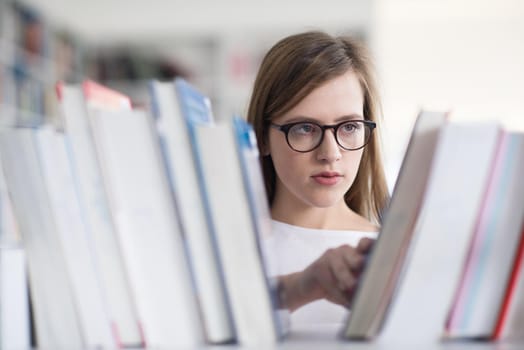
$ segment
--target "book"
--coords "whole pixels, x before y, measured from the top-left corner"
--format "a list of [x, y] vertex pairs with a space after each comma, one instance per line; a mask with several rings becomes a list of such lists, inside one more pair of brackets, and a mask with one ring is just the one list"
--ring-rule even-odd
[[497, 315], [503, 303], [504, 295], [511, 272], [519, 244], [524, 212], [524, 185], [521, 180], [524, 169], [524, 133], [503, 131], [493, 166], [491, 171], [491, 175], [467, 255], [453, 303], [446, 327], [446, 333], [447, 337], [483, 338], [488, 339], [492, 337], [496, 327]]
[[459, 282], [461, 268], [464, 263], [471, 238], [484, 196], [502, 131], [499, 125], [493, 122], [465, 123], [449, 122], [443, 127], [432, 166], [425, 197], [415, 229], [414, 239], [410, 247], [407, 260], [387, 318], [377, 341], [382, 344], [399, 341], [412, 343], [435, 342], [442, 339], [446, 320], [452, 301], [455, 289]]
[[523, 316], [524, 314], [524, 304], [522, 296], [524, 292], [524, 224], [521, 233], [520, 242], [517, 251], [517, 255], [515, 259], [509, 281], [508, 282], [502, 304], [497, 316], [496, 326], [493, 335], [492, 340], [497, 341], [520, 342], [524, 341], [524, 332], [522, 331], [524, 324]]
[[276, 257], [272, 256], [272, 252], [266, 247], [270, 247], [273, 238], [272, 233], [272, 226], [269, 202], [267, 197], [259, 155], [256, 137], [252, 125], [239, 116], [235, 116], [232, 120], [238, 155], [242, 172], [242, 177], [245, 189], [249, 202], [249, 207], [256, 232], [256, 235], [260, 243], [260, 251], [266, 271], [266, 276], [275, 276], [277, 272]]
[[27, 282], [26, 261], [25, 251], [21, 245], [10, 245], [4, 244], [0, 246], [0, 347], [3, 349], [27, 349], [31, 348], [30, 338], [31, 339], [30, 319], [29, 304], [29, 287]]
[[257, 346], [275, 343], [279, 338], [279, 333], [275, 319], [271, 294], [259, 246], [259, 242], [250, 211], [250, 202], [244, 186], [242, 167], [239, 159], [233, 126], [230, 120], [212, 125], [195, 125], [195, 134], [206, 197], [209, 204], [227, 291], [235, 324], [238, 343], [242, 346]]
[[96, 265], [94, 247], [92, 237], [86, 229], [84, 214], [80, 208], [75, 180], [71, 167], [69, 146], [66, 142], [64, 135], [49, 127], [43, 127], [33, 131], [41, 170], [53, 218], [56, 224], [56, 232], [64, 257], [68, 278], [71, 284], [84, 339], [87, 347], [94, 348], [98, 347], [111, 348], [117, 347], [118, 341], [113, 335], [107, 303], [102, 289], [100, 268]]
[[209, 99], [182, 78], [169, 82], [154, 81], [150, 83], [150, 91], [156, 125], [162, 147], [166, 169], [169, 176], [171, 191], [175, 201], [184, 239], [187, 245], [188, 253], [198, 298], [206, 339], [210, 343], [223, 343], [235, 341], [235, 332], [226, 292], [219, 259], [211, 223], [207, 214], [207, 207], [202, 198], [202, 191], [199, 183], [200, 177], [193, 153], [193, 140], [190, 120], [198, 120], [202, 123], [214, 123]]
[[204, 344], [204, 339], [189, 267], [175, 207], [169, 189], [168, 179], [163, 165], [158, 142], [152, 119], [146, 112], [137, 110], [99, 111], [89, 116], [98, 157], [101, 166], [104, 184], [108, 194], [109, 206], [116, 225], [120, 244], [129, 276], [131, 288], [136, 301], [137, 309], [142, 325], [147, 347], [169, 348], [176, 347], [194, 347]]
[[[84, 212], [86, 221], [86, 229], [92, 236], [94, 247], [96, 263], [100, 268], [103, 289], [108, 305], [113, 330], [115, 338], [119, 340], [119, 346], [143, 346], [144, 342], [140, 324], [123, 259], [114, 222], [110, 214], [106, 195], [101, 176], [101, 172], [94, 146], [88, 116], [88, 110], [93, 108], [104, 109], [103, 104], [96, 100], [86, 98], [82, 85], [65, 84], [61, 83], [57, 85], [57, 92], [60, 102], [64, 124], [64, 132], [70, 145], [72, 169], [78, 188], [78, 195], [82, 212]], [[128, 97], [122, 97], [120, 105], [125, 109], [129, 109]], [[113, 111], [116, 105], [112, 103], [106, 108]]]
[[243, 182], [248, 199], [251, 216], [259, 248], [259, 252], [270, 292], [274, 314], [275, 323], [279, 338], [284, 337], [287, 332], [287, 310], [280, 309], [279, 304], [277, 288], [278, 260], [274, 252], [275, 239], [273, 234], [271, 214], [261, 167], [256, 137], [254, 130], [251, 124], [241, 117], [235, 116], [232, 121], [238, 155], [242, 173]]
[[57, 228], [51, 210], [40, 166], [33, 130], [29, 129], [5, 129], [0, 133], [0, 154], [6, 182], [13, 206], [14, 213], [18, 223], [23, 244], [26, 252], [30, 290], [37, 343], [38, 348], [84, 348], [86, 344], [83, 337], [82, 330], [77, 311], [73, 292], [66, 269], [67, 266], [57, 233]]
[[20, 244], [21, 239], [18, 224], [15, 217], [13, 212], [12, 201], [9, 195], [8, 189], [5, 180], [4, 170], [0, 161], [0, 245], [6, 245], [11, 246]]
[[259, 247], [259, 252], [270, 292], [276, 328], [280, 338], [285, 336], [287, 332], [288, 320], [288, 311], [280, 308], [277, 286], [278, 264], [277, 258], [274, 254], [274, 247], [275, 241], [271, 219], [271, 210], [270, 208], [263, 176], [256, 136], [252, 125], [244, 119], [235, 115], [232, 120], [238, 156], [242, 170], [242, 177], [249, 204], [253, 226]]
[[93, 108], [107, 110], [130, 110], [132, 107], [132, 103], [130, 98], [124, 94], [123, 94], [118, 91], [111, 89], [92, 80], [84, 80], [82, 83], [82, 90], [85, 98], [90, 108]]
[[402, 269], [414, 231], [420, 208], [424, 197], [433, 159], [441, 128], [445, 123], [447, 115], [443, 113], [423, 111], [418, 116], [414, 126], [393, 192], [391, 201], [385, 213], [384, 222], [369, 258], [363, 275], [356, 292], [350, 313], [341, 332], [342, 337], [352, 339], [367, 339], [374, 338], [379, 332], [389, 309], [396, 287], [399, 282]]

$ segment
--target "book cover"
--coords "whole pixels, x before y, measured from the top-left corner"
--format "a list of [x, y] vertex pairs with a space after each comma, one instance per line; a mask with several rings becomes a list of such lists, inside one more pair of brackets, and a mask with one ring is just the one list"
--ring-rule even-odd
[[51, 128], [46, 127], [33, 131], [43, 179], [49, 199], [50, 209], [56, 224], [57, 234], [64, 256], [68, 278], [71, 284], [76, 305], [85, 341], [88, 347], [97, 347], [116, 348], [118, 341], [113, 337], [107, 301], [103, 292], [100, 275], [100, 269], [95, 260], [95, 253], [91, 235], [85, 229], [85, 219], [79, 205], [76, 186], [72, 171], [64, 135], [56, 132]]
[[97, 104], [102, 109], [101, 103], [86, 100], [82, 85], [74, 85], [59, 83], [57, 89], [64, 122], [64, 132], [68, 143], [73, 175], [76, 180], [81, 209], [86, 218], [86, 227], [94, 242], [97, 263], [100, 267], [103, 288], [108, 304], [114, 334], [120, 346], [143, 346], [144, 341], [134, 299], [131, 290], [114, 222], [109, 210], [107, 195], [102, 181], [100, 167], [95, 150], [88, 118], [89, 103]]
[[274, 246], [275, 242], [273, 234], [271, 217], [269, 203], [266, 192], [260, 160], [256, 137], [252, 126], [244, 119], [235, 115], [232, 120], [238, 154], [242, 172], [242, 177], [249, 203], [249, 207], [257, 240], [259, 244], [259, 252], [266, 277], [272, 300], [272, 306], [274, 311], [275, 321], [279, 334], [282, 338], [286, 333], [287, 323], [287, 319], [279, 309], [279, 304], [277, 286], [278, 261], [274, 251]]
[[233, 341], [236, 337], [231, 316], [213, 232], [206, 210], [206, 204], [203, 196], [197, 164], [193, 155], [193, 149], [188, 120], [197, 119], [208, 124], [213, 122], [208, 98], [186, 82], [178, 78], [173, 82], [164, 82], [154, 81], [149, 84], [156, 124], [163, 152], [165, 166], [169, 177], [172, 195], [177, 206], [183, 237], [187, 247], [192, 272], [199, 303], [199, 307], [206, 335], [206, 340], [210, 343], [224, 343]]
[[67, 265], [57, 233], [57, 227], [50, 208], [50, 201], [46, 191], [32, 129], [6, 129], [0, 133], [0, 154], [6, 182], [26, 253], [31, 296], [37, 343], [37, 347], [48, 348], [82, 348], [86, 346], [75, 303], [73, 290], [66, 269]]
[[508, 341], [516, 342], [524, 340], [524, 310], [524, 298], [521, 296], [524, 295], [524, 224], [521, 232], [521, 236], [519, 245], [517, 249], [517, 255], [514, 261], [512, 270], [509, 281], [507, 285], [502, 305], [499, 311], [492, 340], [499, 341]]
[[239, 160], [233, 126], [230, 120], [212, 125], [196, 125], [195, 130], [199, 159], [219, 251], [219, 255], [224, 273], [226, 288], [228, 293], [237, 334], [238, 343], [243, 346], [251, 346], [275, 343], [279, 336], [274, 314], [271, 294], [250, 209], [251, 205], [244, 184], [241, 164]]
[[503, 131], [499, 147], [496, 155], [487, 189], [470, 244], [466, 262], [462, 269], [461, 282], [457, 290], [447, 324], [446, 332], [448, 337], [480, 338], [491, 338], [495, 330], [498, 313], [502, 305], [505, 292], [519, 244], [522, 222], [524, 214], [524, 186], [521, 180], [524, 169], [524, 134], [513, 132]]
[[379, 332], [392, 302], [394, 292], [401, 278], [401, 271], [406, 259], [420, 209], [425, 193], [427, 183], [441, 128], [445, 123], [447, 117], [446, 113], [428, 112], [421, 112], [418, 116], [411, 135], [389, 206], [386, 211], [383, 225], [380, 230], [379, 237], [368, 259], [367, 266], [357, 289], [352, 307], [344, 327], [341, 332], [342, 337], [353, 339], [367, 339], [375, 337]]
[[27, 349], [31, 348], [31, 335], [29, 303], [29, 291], [25, 249], [20, 245], [12, 245], [2, 244], [0, 247], [0, 348], [5, 349]]
[[164, 169], [152, 120], [145, 111], [117, 111], [102, 111], [93, 113], [90, 117], [97, 154], [100, 161], [104, 183], [109, 195], [110, 210], [115, 222], [132, 289], [148, 347], [168, 348], [175, 347], [192, 347], [202, 345], [204, 341], [201, 324], [198, 313], [196, 296], [193, 291], [189, 267], [177, 216]]
[[437, 147], [428, 181], [426, 193], [415, 229], [415, 238], [412, 243], [401, 281], [395, 294], [392, 305], [380, 335], [377, 340], [384, 344], [397, 341], [406, 342], [436, 342], [443, 337], [444, 327], [455, 289], [459, 282], [461, 267], [464, 263], [472, 234], [481, 206], [501, 134], [501, 128], [495, 123], [459, 123], [449, 122], [443, 127]]

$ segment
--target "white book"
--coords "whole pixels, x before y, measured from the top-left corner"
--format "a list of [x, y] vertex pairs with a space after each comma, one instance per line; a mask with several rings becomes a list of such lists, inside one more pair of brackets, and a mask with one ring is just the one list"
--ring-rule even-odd
[[71, 157], [73, 173], [77, 183], [81, 209], [86, 219], [86, 228], [91, 235], [94, 243], [97, 264], [100, 268], [103, 290], [108, 304], [109, 312], [116, 338], [120, 340], [120, 345], [127, 346], [143, 346], [143, 338], [141, 332], [137, 313], [128, 278], [114, 225], [108, 207], [107, 199], [93, 142], [88, 117], [87, 102], [81, 86], [71, 85], [63, 85], [61, 91], [60, 101], [64, 120], [66, 137], [71, 147]]
[[272, 227], [272, 222], [268, 197], [266, 191], [255, 132], [251, 124], [241, 117], [236, 116], [232, 119], [237, 150], [242, 172], [242, 176], [245, 189], [249, 203], [249, 207], [257, 239], [258, 239], [260, 255], [270, 291], [276, 326], [279, 337], [285, 336], [289, 330], [289, 310], [279, 308], [278, 289], [278, 258], [275, 252], [275, 246], [276, 242]]
[[269, 202], [266, 191], [260, 160], [260, 156], [255, 133], [251, 124], [240, 117], [233, 117], [233, 124], [236, 144], [242, 172], [242, 176], [245, 189], [249, 202], [249, 207], [257, 236], [260, 243], [260, 249], [267, 276], [275, 276], [278, 272], [278, 264], [276, 257], [271, 250], [271, 245], [274, 244], [274, 240]]
[[15, 244], [19, 244], [21, 240], [20, 234], [16, 220], [13, 212], [12, 203], [5, 181], [4, 171], [0, 162], [0, 245], [4, 244], [11, 245]]
[[119, 239], [135, 297], [146, 340], [147, 346], [163, 348], [197, 346], [204, 343], [203, 333], [198, 313], [197, 303], [174, 205], [169, 189], [168, 180], [163, 166], [157, 138], [150, 117], [143, 111], [130, 111], [108, 112], [99, 111], [90, 115], [97, 152], [99, 157], [105, 184], [108, 192], [111, 211], [118, 229]]
[[43, 179], [45, 183], [50, 202], [51, 211], [56, 224], [57, 232], [65, 259], [67, 272], [72, 285], [79, 317], [87, 347], [96, 347], [113, 348], [117, 347], [117, 341], [113, 336], [107, 302], [104, 297], [100, 276], [100, 267], [96, 265], [94, 246], [90, 233], [86, 230], [84, 217], [79, 204], [76, 185], [71, 167], [69, 151], [64, 135], [56, 132], [51, 128], [44, 128], [34, 131]]
[[28, 349], [31, 347], [30, 340], [31, 333], [30, 324], [29, 299], [29, 292], [27, 280], [25, 252], [21, 245], [15, 246], [4, 245], [0, 247], [0, 348], [5, 350], [14, 349]]
[[0, 349], [28, 349], [31, 345], [31, 338], [29, 300], [29, 291], [25, 251], [22, 245], [18, 225], [14, 216], [11, 199], [9, 195], [1, 162], [0, 163]]
[[235, 336], [234, 328], [228, 306], [228, 302], [212, 229], [206, 211], [206, 204], [203, 200], [200, 186], [199, 175], [193, 154], [193, 145], [192, 134], [188, 120], [192, 118], [199, 118], [203, 122], [213, 122], [209, 99], [200, 93], [186, 82], [177, 78], [174, 82], [161, 82], [155, 81], [151, 83], [151, 95], [156, 116], [157, 129], [162, 142], [166, 166], [169, 174], [172, 191], [175, 200], [184, 237], [188, 250], [195, 283], [207, 341], [211, 343], [220, 343], [233, 341]]
[[432, 162], [442, 127], [446, 121], [447, 115], [443, 113], [423, 111], [417, 117], [402, 164], [399, 175], [378, 239], [371, 253], [362, 279], [355, 295], [351, 311], [344, 327], [341, 332], [342, 337], [354, 339], [366, 339], [375, 337], [380, 330], [387, 315], [395, 291], [401, 278], [401, 272], [408, 254], [408, 250], [412, 241], [420, 207], [425, 195]]
[[33, 131], [28, 129], [4, 129], [0, 135], [0, 153], [4, 170], [6, 182], [12, 201], [14, 212], [19, 226], [23, 244], [26, 251], [31, 295], [38, 347], [51, 349], [58, 348], [64, 349], [83, 348], [86, 344], [82, 334], [72, 289], [66, 267], [67, 266], [57, 233], [57, 228], [50, 207], [50, 202], [47, 194], [40, 167]]
[[518, 249], [524, 215], [524, 184], [522, 180], [524, 172], [524, 133], [504, 131], [501, 140], [493, 167], [488, 187], [474, 232], [467, 257], [448, 322], [447, 336], [452, 337], [490, 339], [494, 334], [497, 320], [497, 316], [504, 302], [504, 296]]
[[243, 346], [252, 346], [275, 343], [279, 337], [279, 332], [275, 320], [270, 288], [265, 272], [257, 235], [251, 215], [249, 198], [244, 187], [242, 170], [237, 151], [233, 126], [228, 121], [214, 126], [196, 125], [196, 135], [199, 159], [203, 173], [207, 199], [209, 203], [227, 289], [237, 333], [237, 341]]
[[425, 199], [415, 231], [415, 235], [403, 273], [403, 277], [378, 340], [382, 344], [393, 342], [436, 342], [442, 337], [448, 312], [466, 255], [485, 191], [502, 130], [495, 123], [455, 123], [449, 122], [443, 129], [433, 163]]

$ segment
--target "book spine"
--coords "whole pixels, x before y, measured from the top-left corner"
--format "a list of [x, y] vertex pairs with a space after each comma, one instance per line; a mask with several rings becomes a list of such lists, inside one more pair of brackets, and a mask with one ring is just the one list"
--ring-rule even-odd
[[515, 307], [515, 301], [517, 297], [516, 293], [517, 287], [521, 278], [524, 278], [524, 267], [523, 269], [524, 261], [524, 223], [523, 226], [517, 253], [511, 273], [510, 278], [507, 285], [506, 290], [497, 320], [495, 328], [491, 340], [499, 340], [503, 339], [508, 320], [508, 316], [512, 307]]

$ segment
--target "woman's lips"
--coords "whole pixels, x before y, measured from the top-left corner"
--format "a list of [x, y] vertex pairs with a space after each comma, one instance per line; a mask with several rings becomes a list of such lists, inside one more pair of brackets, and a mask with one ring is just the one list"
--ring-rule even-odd
[[334, 172], [322, 172], [312, 176], [312, 177], [318, 184], [332, 186], [330, 185], [335, 185], [341, 181], [343, 176], [338, 173]]

